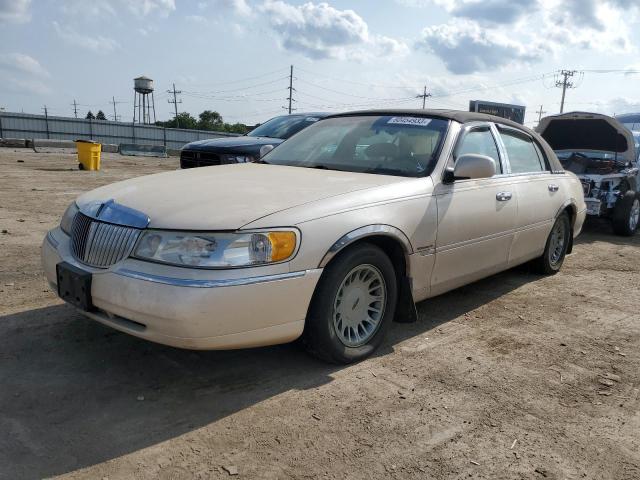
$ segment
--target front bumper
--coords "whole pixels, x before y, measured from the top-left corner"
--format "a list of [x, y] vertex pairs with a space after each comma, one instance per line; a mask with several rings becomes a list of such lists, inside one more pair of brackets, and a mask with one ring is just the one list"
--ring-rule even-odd
[[91, 296], [96, 310], [82, 313], [88, 317], [119, 330], [148, 340], [181, 348], [198, 349], [228, 349], [262, 346], [290, 342], [301, 335], [308, 307], [322, 270], [318, 269], [295, 272], [283, 271], [286, 265], [237, 270], [207, 271], [165, 266], [128, 259], [108, 269], [95, 269], [79, 263], [71, 255], [69, 249], [69, 237], [58, 228], [49, 232], [42, 245], [42, 261], [44, 270], [52, 289], [57, 292], [56, 265], [63, 260], [93, 273]]

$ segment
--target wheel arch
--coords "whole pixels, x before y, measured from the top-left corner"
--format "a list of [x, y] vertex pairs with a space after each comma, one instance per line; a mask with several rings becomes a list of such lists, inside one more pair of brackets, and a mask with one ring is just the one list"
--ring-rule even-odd
[[569, 244], [567, 250], [567, 254], [573, 253], [572, 252], [574, 242], [574, 238], [573, 231], [575, 223], [577, 216], [577, 208], [576, 204], [575, 199], [571, 198], [564, 202], [562, 206], [558, 210], [554, 218], [554, 222], [562, 213], [567, 212], [569, 216], [571, 229], [571, 233], [569, 237]]
[[383, 250], [393, 263], [398, 284], [398, 305], [396, 311], [396, 321], [412, 322], [417, 320], [417, 313], [415, 303], [413, 299], [410, 275], [410, 267], [409, 256], [414, 252], [413, 247], [408, 237], [399, 229], [390, 225], [376, 224], [358, 228], [344, 235], [334, 243], [326, 253], [319, 264], [319, 268], [325, 268], [341, 252], [348, 248], [352, 248], [357, 245], [364, 242], [374, 244]]

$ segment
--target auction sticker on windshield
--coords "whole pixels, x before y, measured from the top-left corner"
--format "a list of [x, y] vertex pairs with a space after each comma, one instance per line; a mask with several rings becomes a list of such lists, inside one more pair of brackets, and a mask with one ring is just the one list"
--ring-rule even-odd
[[427, 126], [431, 123], [432, 119], [419, 117], [391, 117], [387, 122], [387, 124], [405, 125], [422, 126]]

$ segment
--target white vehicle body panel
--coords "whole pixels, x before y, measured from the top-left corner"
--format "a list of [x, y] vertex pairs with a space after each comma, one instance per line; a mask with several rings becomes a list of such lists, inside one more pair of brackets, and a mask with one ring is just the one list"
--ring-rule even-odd
[[[99, 311], [86, 314], [91, 318], [144, 339], [186, 348], [239, 348], [282, 343], [295, 339], [302, 333], [309, 304], [326, 262], [330, 261], [341, 240], [356, 231], [361, 239], [375, 234], [394, 239], [402, 248], [414, 301], [419, 301], [540, 256], [557, 215], [568, 207], [572, 215], [574, 237], [580, 232], [586, 209], [579, 180], [572, 173], [544, 172], [528, 175], [503, 174], [490, 178], [444, 183], [443, 178], [461, 127], [453, 120], [437, 163], [430, 177], [415, 178], [256, 164], [225, 165], [158, 174], [117, 183], [83, 194], [76, 203], [81, 207], [110, 199], [148, 215], [151, 228], [206, 231], [295, 227], [302, 235], [296, 255], [286, 262], [257, 267], [217, 270], [195, 269], [148, 262], [129, 258], [102, 270], [85, 266], [71, 255], [69, 237], [59, 227], [51, 231], [43, 243], [43, 267], [53, 289], [57, 288], [56, 264], [65, 261], [93, 273], [92, 299]], [[511, 194], [507, 202], [497, 199], [504, 192]]]

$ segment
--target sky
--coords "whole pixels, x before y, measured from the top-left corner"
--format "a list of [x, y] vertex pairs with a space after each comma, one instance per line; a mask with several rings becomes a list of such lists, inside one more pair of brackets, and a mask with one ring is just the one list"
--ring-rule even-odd
[[50, 115], [73, 116], [74, 99], [80, 116], [102, 109], [109, 118], [113, 118], [113, 97], [119, 119], [130, 122], [133, 116], [133, 78], [144, 75], [154, 79], [157, 120], [171, 119], [174, 109], [167, 91], [174, 85], [180, 91], [178, 109], [196, 116], [205, 109], [218, 111], [226, 121], [253, 124], [286, 112], [290, 65], [294, 65], [294, 107], [298, 112], [354, 110], [368, 108], [421, 108], [424, 87], [432, 96], [426, 99], [427, 107], [468, 109], [469, 99], [521, 104], [527, 107], [526, 124], [535, 126], [541, 105], [546, 115], [560, 112], [561, 89], [555, 86], [560, 69], [575, 71], [564, 109], [616, 114], [640, 111], [640, 0], [333, 0], [325, 1], [269, 0], [0, 0], [0, 110], [41, 114], [45, 104]]

